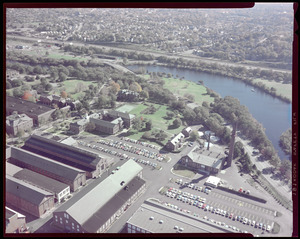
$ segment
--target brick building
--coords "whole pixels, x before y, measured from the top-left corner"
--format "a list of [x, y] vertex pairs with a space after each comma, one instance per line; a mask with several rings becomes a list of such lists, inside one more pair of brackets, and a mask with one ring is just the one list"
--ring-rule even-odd
[[31, 152], [26, 150], [14, 147], [11, 147], [11, 157], [8, 162], [20, 167], [28, 169], [41, 174], [50, 178], [54, 179], [70, 186], [71, 191], [76, 191], [78, 188], [86, 183], [86, 173], [83, 171], [78, 169], [58, 162], [53, 160]]
[[104, 172], [105, 172], [108, 166], [108, 160], [102, 156], [100, 158], [99, 154], [88, 151], [69, 145], [49, 139], [37, 135], [33, 135], [25, 142], [24, 149], [44, 156], [64, 164], [77, 168], [86, 172], [87, 177], [94, 178], [98, 177]]
[[27, 132], [33, 129], [33, 119], [29, 117], [25, 114], [13, 114], [6, 117], [6, 133], [9, 135], [17, 136], [18, 132]]
[[6, 206], [5, 207], [5, 229], [5, 233], [25, 233], [29, 232], [27, 227], [26, 224], [26, 216], [18, 212], [17, 212]]
[[172, 151], [174, 151], [178, 150], [178, 148], [182, 145], [180, 144], [184, 141], [185, 135], [182, 133], [181, 133], [177, 134], [177, 135], [167, 142], [166, 147], [167, 148]]
[[40, 126], [38, 125], [44, 124], [50, 120], [51, 114], [56, 110], [52, 108], [51, 107], [24, 100], [20, 99], [10, 96], [6, 96], [6, 114], [7, 116], [13, 114], [14, 110], [15, 111], [19, 114], [25, 114], [29, 117], [33, 119], [33, 124], [36, 126]]
[[68, 186], [68, 185], [43, 175], [27, 169], [21, 169], [23, 170], [17, 172], [12, 176], [30, 184], [38, 187], [53, 194], [55, 197], [56, 201], [60, 202], [65, 198], [70, 195], [70, 186]]
[[13, 177], [6, 175], [6, 203], [7, 203], [27, 212], [37, 217], [40, 217], [48, 211], [54, 207], [54, 195], [44, 190]]

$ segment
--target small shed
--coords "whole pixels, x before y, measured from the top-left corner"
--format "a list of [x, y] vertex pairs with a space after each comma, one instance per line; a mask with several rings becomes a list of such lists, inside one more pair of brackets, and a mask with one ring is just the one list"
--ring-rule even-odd
[[213, 176], [209, 176], [206, 182], [205, 183], [206, 186], [210, 186], [216, 188], [219, 184], [221, 179], [217, 177]]

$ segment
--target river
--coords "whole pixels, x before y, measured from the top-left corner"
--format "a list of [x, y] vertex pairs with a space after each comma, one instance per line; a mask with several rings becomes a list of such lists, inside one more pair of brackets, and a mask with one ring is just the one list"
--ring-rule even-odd
[[[143, 66], [148, 72], [160, 72], [171, 73], [175, 78], [177, 74], [179, 78], [184, 77], [185, 80], [196, 82], [202, 80], [205, 86], [217, 92], [221, 97], [232, 96], [238, 99], [241, 105], [245, 105], [249, 110], [249, 111], [257, 121], [261, 123], [265, 129], [266, 134], [274, 146], [280, 159], [287, 159], [288, 157], [282, 150], [279, 145], [279, 138], [283, 132], [292, 127], [291, 123], [291, 111], [292, 107], [290, 103], [287, 103], [273, 97], [259, 89], [249, 85], [242, 81], [223, 76], [210, 74], [187, 69], [178, 69], [173, 67], [157, 66], [149, 65], [151, 66]], [[128, 69], [133, 70], [141, 66], [136, 65], [127, 66]]]

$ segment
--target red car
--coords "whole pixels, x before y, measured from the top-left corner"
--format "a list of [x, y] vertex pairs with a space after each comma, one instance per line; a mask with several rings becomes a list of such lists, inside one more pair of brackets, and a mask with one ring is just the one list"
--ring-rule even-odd
[[206, 204], [203, 204], [202, 208], [203, 210], [206, 206]]
[[239, 192], [242, 192], [244, 190], [241, 188], [240, 187]]
[[230, 219], [233, 217], [233, 213], [232, 212], [229, 216], [229, 220]]

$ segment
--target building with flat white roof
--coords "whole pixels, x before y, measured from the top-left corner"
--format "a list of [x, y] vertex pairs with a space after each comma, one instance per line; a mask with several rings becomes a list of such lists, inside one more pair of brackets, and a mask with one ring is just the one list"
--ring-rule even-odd
[[126, 228], [128, 233], [223, 233], [234, 232], [227, 228], [221, 227], [206, 220], [201, 217], [196, 217], [192, 215], [173, 209], [162, 204], [148, 199], [143, 203], [140, 207], [129, 219], [126, 224]]
[[205, 185], [213, 187], [217, 187], [219, 184], [221, 180], [220, 178], [213, 176], [209, 176], [206, 182], [205, 181]]

